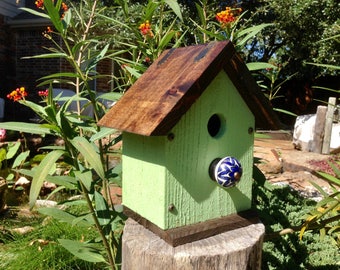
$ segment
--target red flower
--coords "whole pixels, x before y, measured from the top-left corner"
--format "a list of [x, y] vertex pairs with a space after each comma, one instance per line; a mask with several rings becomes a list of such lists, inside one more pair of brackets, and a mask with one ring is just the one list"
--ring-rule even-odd
[[38, 95], [42, 97], [47, 97], [48, 95], [48, 89], [45, 90], [39, 91], [38, 90]]
[[17, 88], [17, 89], [12, 91], [11, 93], [7, 95], [7, 98], [14, 101], [25, 100], [25, 98], [27, 95], [27, 93], [24, 87], [19, 87], [21, 88]]
[[44, 7], [44, 0], [36, 0], [35, 3], [36, 7], [40, 9], [43, 9]]
[[144, 22], [145, 23], [140, 24], [139, 29], [142, 35], [145, 36], [153, 37], [154, 36], [152, 32], [151, 25], [148, 20]]

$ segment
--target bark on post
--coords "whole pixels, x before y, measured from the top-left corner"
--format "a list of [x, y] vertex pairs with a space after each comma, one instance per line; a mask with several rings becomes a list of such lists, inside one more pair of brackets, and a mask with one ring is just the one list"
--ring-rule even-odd
[[124, 228], [123, 241], [123, 260], [122, 269], [127, 270], [215, 270], [223, 269], [230, 270], [261, 270], [261, 265], [262, 243], [265, 230], [262, 223], [253, 224], [219, 234], [214, 236], [190, 243], [174, 247], [170, 245], [149, 230], [132, 219], [128, 219]]
[[312, 148], [314, 153], [320, 153], [322, 152], [322, 148], [324, 136], [325, 123], [327, 108], [326, 106], [318, 106], [316, 116], [314, 132], [313, 141], [313, 146]]

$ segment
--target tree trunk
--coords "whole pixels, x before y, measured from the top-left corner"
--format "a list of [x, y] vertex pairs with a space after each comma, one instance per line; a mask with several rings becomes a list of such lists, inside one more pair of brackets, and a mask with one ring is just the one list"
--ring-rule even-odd
[[261, 269], [261, 260], [263, 237], [265, 230], [262, 223], [252, 224], [248, 226], [236, 229], [194, 242], [175, 247], [173, 247], [153, 233], [132, 219], [128, 219], [125, 225], [123, 237], [123, 259], [122, 270], [148, 270], [187, 270], [191, 269], [214, 270], [220, 269], [237, 270]]

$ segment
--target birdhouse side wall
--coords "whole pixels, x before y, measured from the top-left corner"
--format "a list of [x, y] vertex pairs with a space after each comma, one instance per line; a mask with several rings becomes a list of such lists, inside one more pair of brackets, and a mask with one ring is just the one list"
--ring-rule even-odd
[[164, 163], [165, 161], [164, 150], [166, 137], [150, 137], [129, 133], [123, 133], [123, 139], [124, 143], [123, 147], [122, 164], [123, 175], [122, 192], [122, 204], [163, 229], [165, 226], [165, 220], [164, 216], [165, 206], [165, 177], [166, 171]]
[[[173, 205], [173, 210], [165, 212], [165, 229], [169, 229], [202, 222], [240, 212], [251, 208], [252, 173], [253, 159], [253, 134], [248, 132], [249, 128], [254, 128], [254, 117], [244, 101], [225, 72], [221, 71], [204, 92], [172, 130], [173, 140], [166, 140], [165, 155], [166, 177], [165, 183], [166, 187], [165, 193], [166, 197], [165, 205]], [[243, 168], [243, 175], [237, 186], [225, 189], [209, 178], [209, 166], [214, 159], [226, 156], [233, 156], [239, 160]], [[208, 122], [215, 119], [213, 115], [217, 116], [220, 121], [220, 127], [214, 137], [209, 133]], [[212, 122], [213, 132], [217, 127], [213, 124], [219, 124]]]

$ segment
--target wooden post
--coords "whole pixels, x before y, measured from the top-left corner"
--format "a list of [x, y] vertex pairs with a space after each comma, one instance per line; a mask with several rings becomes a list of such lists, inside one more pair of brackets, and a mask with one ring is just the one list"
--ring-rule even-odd
[[334, 97], [330, 97], [328, 103], [327, 111], [326, 115], [325, 126], [323, 143], [322, 150], [322, 154], [329, 154], [330, 152], [330, 145], [332, 130], [333, 123], [333, 119], [336, 102], [336, 98]]
[[325, 126], [326, 117], [327, 107], [325, 106], [318, 106], [316, 116], [314, 132], [313, 141], [312, 151], [316, 153], [321, 153], [322, 151], [323, 142]]
[[261, 270], [261, 265], [262, 242], [265, 230], [263, 223], [257, 223], [222, 233], [214, 236], [190, 243], [174, 247], [170, 245], [149, 230], [132, 219], [128, 219], [125, 225], [123, 236], [123, 260], [122, 269], [125, 270], [175, 270], [179, 269], [184, 270], [216, 270], [220, 269], [233, 270]]

